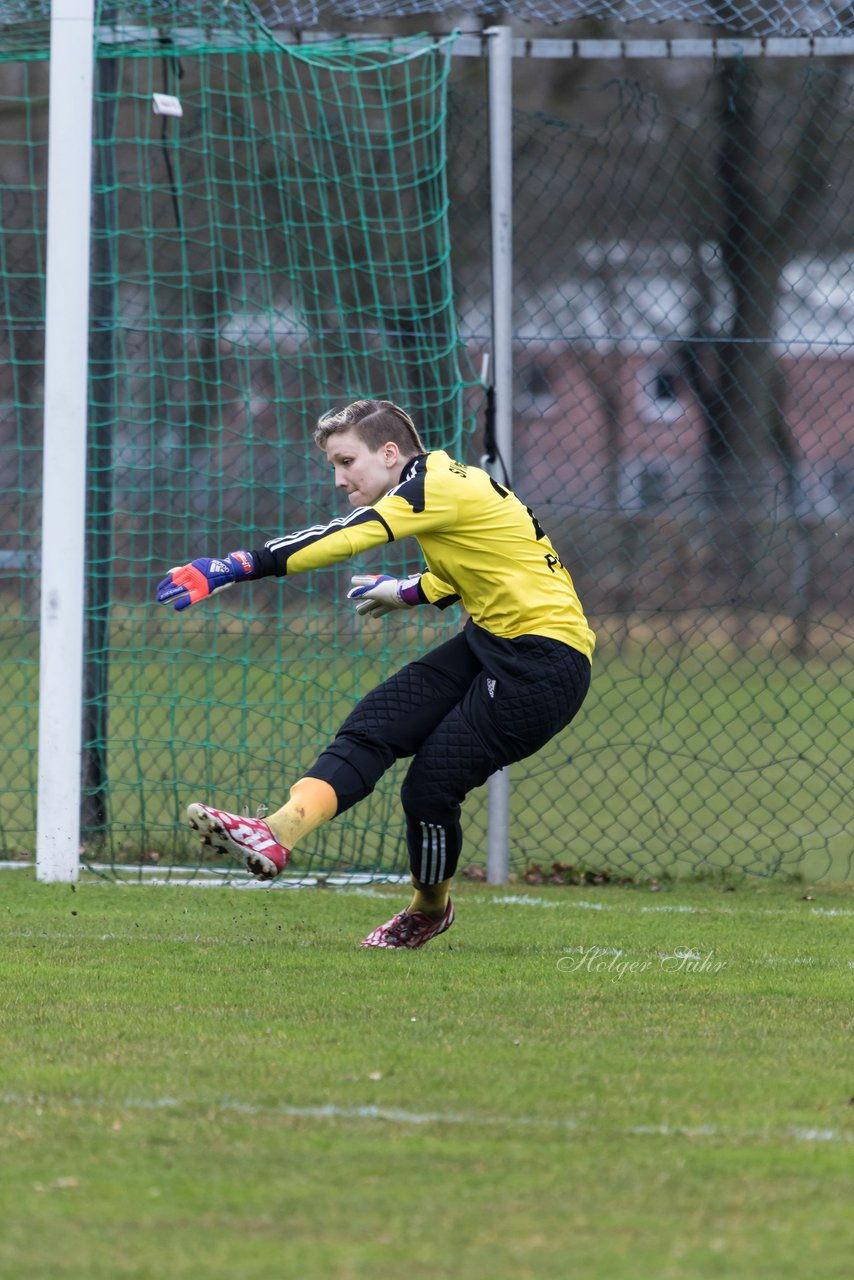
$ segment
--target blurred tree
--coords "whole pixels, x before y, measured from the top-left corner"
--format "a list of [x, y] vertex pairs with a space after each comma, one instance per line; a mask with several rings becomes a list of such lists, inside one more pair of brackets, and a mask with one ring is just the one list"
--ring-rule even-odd
[[[800, 118], [797, 135], [779, 155], [779, 127], [769, 139], [770, 119], [756, 111], [760, 82], [755, 66], [747, 60], [726, 60], [719, 73], [720, 131], [718, 154], [719, 252], [731, 293], [732, 311], [727, 333], [723, 337], [702, 329], [682, 349], [683, 368], [704, 413], [708, 488], [720, 506], [768, 504], [769, 481], [783, 473], [785, 496], [791, 510], [796, 500], [797, 448], [782, 411], [783, 378], [775, 349], [778, 303], [784, 268], [794, 255], [811, 244], [816, 212], [834, 160], [834, 127], [843, 79], [838, 66], [809, 67], [803, 75], [798, 111]], [[771, 191], [766, 180], [768, 152], [776, 147], [778, 176]]]

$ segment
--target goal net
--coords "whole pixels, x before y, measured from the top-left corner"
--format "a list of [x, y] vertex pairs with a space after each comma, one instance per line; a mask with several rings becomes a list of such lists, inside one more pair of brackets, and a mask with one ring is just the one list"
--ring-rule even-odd
[[[204, 800], [231, 810], [280, 804], [361, 693], [454, 623], [433, 611], [395, 628], [357, 620], [344, 600], [352, 572], [420, 569], [414, 543], [305, 577], [252, 584], [184, 615], [151, 607], [153, 587], [169, 566], [202, 554], [217, 554], [333, 518], [340, 506], [328, 465], [310, 438], [314, 420], [325, 408], [370, 394], [407, 405], [432, 447], [460, 448], [469, 423], [449, 264], [444, 129], [448, 45], [361, 43], [356, 54], [337, 43], [286, 49], [258, 33], [251, 47], [124, 51], [114, 68], [98, 63], [94, 328], [101, 299], [113, 341], [95, 371], [93, 406], [107, 447], [103, 469], [91, 468], [90, 614], [97, 601], [106, 620], [93, 695], [104, 711], [89, 718], [89, 737], [104, 736], [103, 772], [89, 777], [89, 825], [83, 836], [89, 858], [196, 861], [197, 852], [181, 822], [188, 800]], [[402, 825], [391, 776], [368, 802], [314, 836], [296, 855], [296, 868], [399, 868]], [[153, 112], [154, 94], [178, 100], [182, 116]]]

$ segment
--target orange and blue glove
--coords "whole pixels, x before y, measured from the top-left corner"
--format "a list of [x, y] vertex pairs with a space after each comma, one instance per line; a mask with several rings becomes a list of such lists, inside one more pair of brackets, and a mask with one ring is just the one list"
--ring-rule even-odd
[[157, 587], [157, 602], [171, 605], [180, 611], [252, 574], [254, 566], [251, 554], [243, 549], [228, 554], [223, 558], [198, 558], [183, 566], [173, 567]]

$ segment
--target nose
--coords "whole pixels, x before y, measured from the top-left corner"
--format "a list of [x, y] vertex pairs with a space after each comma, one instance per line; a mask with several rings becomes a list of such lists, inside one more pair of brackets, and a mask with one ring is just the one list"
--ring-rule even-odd
[[341, 472], [336, 469], [335, 476], [335, 488], [341, 488], [346, 487], [346, 479], [342, 472]]

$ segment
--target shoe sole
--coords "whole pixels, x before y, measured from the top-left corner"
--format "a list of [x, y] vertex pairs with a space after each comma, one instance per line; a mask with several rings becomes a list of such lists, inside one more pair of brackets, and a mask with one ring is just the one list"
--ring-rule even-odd
[[266, 880], [271, 880], [280, 872], [271, 860], [260, 854], [241, 848], [230, 836], [226, 828], [202, 805], [194, 803], [187, 806], [187, 824], [201, 836], [202, 845], [229, 856], [243, 863], [252, 874]]

